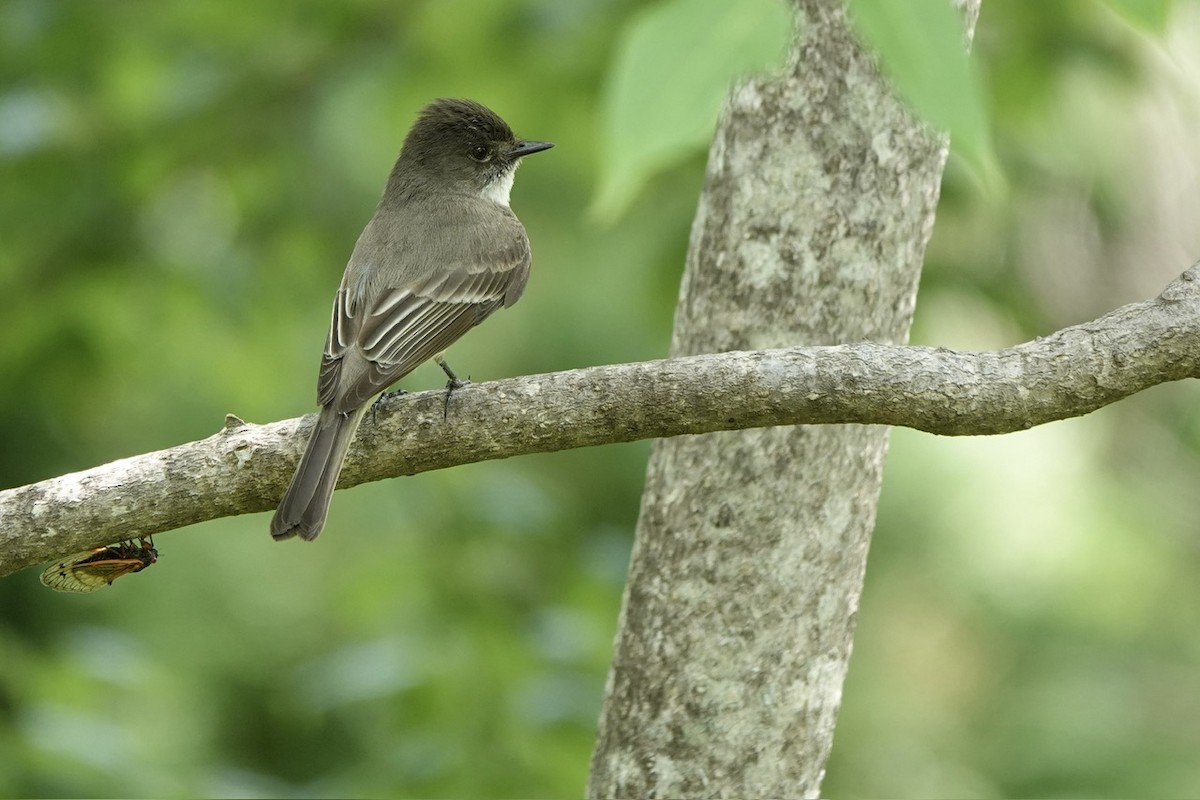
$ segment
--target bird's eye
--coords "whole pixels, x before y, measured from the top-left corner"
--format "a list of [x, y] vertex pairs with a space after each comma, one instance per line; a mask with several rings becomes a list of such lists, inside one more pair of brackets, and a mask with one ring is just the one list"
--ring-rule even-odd
[[490, 158], [490, 153], [488, 148], [483, 145], [477, 145], [472, 149], [471, 154], [472, 159], [482, 163], [487, 162]]

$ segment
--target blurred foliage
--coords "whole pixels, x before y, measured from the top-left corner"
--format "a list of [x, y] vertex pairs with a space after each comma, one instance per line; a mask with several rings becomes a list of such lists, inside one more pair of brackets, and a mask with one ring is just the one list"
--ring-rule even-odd
[[[523, 168], [512, 199], [534, 242], [534, 274], [524, 301], [454, 347], [452, 362], [477, 380], [663, 356], [703, 165], [703, 146], [681, 165], [656, 175], [617, 224], [601, 230], [585, 222], [604, 150], [603, 86], [644, 3], [554, 0], [413, 2], [87, 3], [11, 0], [0, 4], [0, 288], [9, 299], [0, 351], [0, 485], [14, 486], [214, 433], [227, 411], [260, 423], [313, 411], [316, 371], [334, 287], [416, 109], [435, 96], [471, 96], [493, 106], [522, 134], [559, 145]], [[265, 513], [158, 536], [159, 564], [91, 597], [49, 594], [32, 569], [0, 585], [0, 794], [8, 796], [573, 796], [584, 784], [648, 448], [642, 443], [488, 463], [339, 492], [324, 536], [312, 546], [271, 542]], [[1089, 417], [1006, 437], [951, 440], [895, 431], [850, 676], [825, 792], [832, 796], [1190, 795], [1200, 783], [1200, 644], [1194, 610], [1200, 601], [1200, 391], [1184, 384], [1160, 387]], [[1034, 4], [985, 1], [973, 52], [1007, 196], [981, 198], [961, 159], [951, 158], [918, 306], [914, 342], [964, 348], [1001, 347], [1151, 296], [1200, 253], [1200, 158], [1193, 144], [1200, 115], [1200, 12], [1194, 2], [1175, 2], [1156, 35], [1096, 0]], [[404, 382], [409, 389], [441, 385], [437, 367], [424, 367]]]
[[[746, 73], [769, 69], [781, 63], [791, 38], [790, 10], [778, 0], [669, 0], [651, 5], [627, 25], [610, 69], [603, 101], [602, 170], [591, 210], [595, 219], [609, 223], [626, 211], [640, 189], [656, 172], [685, 160], [710, 142], [721, 104], [733, 80]], [[703, 52], [703, 59], [691, 56]]]
[[964, 45], [963, 15], [946, 0], [907, 0], [903, 2], [871, 0], [851, 0], [850, 8], [859, 33], [874, 52], [896, 91], [921, 117], [938, 129], [952, 134], [955, 150], [964, 165], [970, 166], [982, 184], [994, 193], [1001, 191], [1003, 180], [994, 150], [975, 61], [970, 59]]
[[1165, 31], [1170, 15], [1174, 0], [1104, 0], [1110, 7], [1133, 24], [1143, 28], [1152, 33], [1161, 34]]

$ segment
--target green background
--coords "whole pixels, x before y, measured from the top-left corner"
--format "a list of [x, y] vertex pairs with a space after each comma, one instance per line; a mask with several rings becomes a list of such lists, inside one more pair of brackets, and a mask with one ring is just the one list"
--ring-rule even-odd
[[[228, 411], [259, 423], [310, 413], [333, 289], [416, 110], [434, 96], [469, 96], [496, 108], [522, 136], [557, 142], [522, 168], [512, 199], [533, 240], [534, 271], [525, 299], [453, 348], [451, 364], [478, 380], [664, 356], [705, 150], [692, 145], [601, 224], [590, 214], [607, 160], [607, 79], [645, 4], [596, 0], [96, 3], [0, 1], [0, 419], [0, 486], [15, 486], [213, 434]], [[48, 593], [32, 569], [0, 582], [0, 796], [578, 796], [584, 784], [649, 446], [645, 442], [487, 463], [338, 492], [325, 534], [313, 545], [271, 542], [265, 514], [222, 520], [159, 536], [160, 564], [91, 597]], [[831, 796], [1165, 796], [1195, 794], [1200, 763], [1200, 390], [1183, 384], [1158, 387], [1091, 416], [1005, 437], [952, 440], [894, 431], [853, 661], [824, 793]], [[918, 303], [913, 342], [971, 349], [1007, 346], [1154, 295], [1200, 254], [1200, 9], [1186, 1], [1152, 24], [1098, 2], [985, 3], [973, 54], [1002, 185], [952, 156]], [[440, 386], [441, 373], [426, 365], [403, 382], [410, 390]]]

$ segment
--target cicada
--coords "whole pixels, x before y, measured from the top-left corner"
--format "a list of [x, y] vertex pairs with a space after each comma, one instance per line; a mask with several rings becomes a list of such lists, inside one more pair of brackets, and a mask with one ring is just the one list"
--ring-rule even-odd
[[46, 569], [41, 576], [41, 584], [58, 591], [81, 593], [92, 592], [111, 584], [118, 578], [128, 574], [139, 572], [157, 561], [158, 554], [151, 537], [141, 537], [139, 542], [129, 541], [90, 550], [75, 554]]

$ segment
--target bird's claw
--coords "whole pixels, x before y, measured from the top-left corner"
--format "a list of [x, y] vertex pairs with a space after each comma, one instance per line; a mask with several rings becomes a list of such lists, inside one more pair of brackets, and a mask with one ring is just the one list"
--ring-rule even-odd
[[375, 424], [377, 420], [377, 410], [381, 404], [388, 400], [408, 393], [406, 390], [400, 389], [390, 391], [386, 391], [380, 394], [371, 407], [372, 423]]

